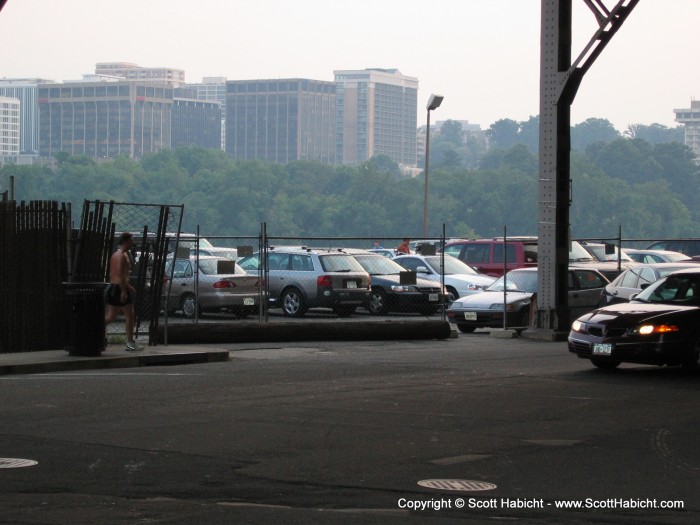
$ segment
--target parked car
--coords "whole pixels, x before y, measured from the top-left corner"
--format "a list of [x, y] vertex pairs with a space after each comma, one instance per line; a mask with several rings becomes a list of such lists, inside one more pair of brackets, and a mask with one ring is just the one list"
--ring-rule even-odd
[[569, 253], [569, 264], [572, 266], [589, 268], [599, 270], [609, 281], [613, 280], [626, 269], [638, 265], [633, 261], [620, 261], [619, 265], [617, 260], [613, 261], [599, 260], [578, 241], [571, 241], [571, 249]]
[[605, 287], [601, 295], [600, 306], [605, 306], [617, 303], [628, 302], [634, 295], [639, 293], [648, 286], [662, 277], [675, 271], [686, 268], [700, 268], [697, 263], [681, 263], [665, 263], [643, 264], [626, 270]]
[[[338, 249], [327, 249], [303, 247], [280, 247], [269, 248], [266, 267], [269, 277], [269, 302], [271, 308], [282, 308], [284, 315], [291, 317], [303, 317], [308, 309], [318, 307], [331, 308], [338, 316], [350, 316], [357, 307], [368, 302], [370, 297], [371, 278], [357, 260], [350, 254]], [[261, 257], [258, 252], [239, 261], [241, 267], [252, 274], [261, 270]]]
[[405, 312], [418, 312], [425, 315], [434, 315], [443, 304], [446, 296], [445, 290], [440, 284], [430, 280], [416, 277], [416, 284], [401, 284], [401, 273], [407, 270], [393, 260], [378, 254], [355, 254], [355, 258], [371, 277], [371, 295], [369, 300], [364, 306], [374, 315], [384, 315], [392, 311]]
[[572, 325], [568, 338], [568, 350], [581, 358], [588, 359], [597, 367], [611, 369], [623, 362], [656, 365], [681, 365], [690, 369], [697, 368], [700, 351], [700, 269], [692, 268], [677, 271], [669, 274], [652, 284], [627, 303], [616, 304], [597, 309], [578, 318]]
[[[529, 326], [530, 308], [533, 295], [537, 292], [538, 282], [538, 268], [523, 268], [512, 270], [491, 284], [485, 291], [456, 300], [449, 308], [447, 313], [449, 322], [456, 324], [458, 329], [464, 333], [473, 332], [476, 328], [487, 327], [503, 327], [503, 319], [506, 314], [506, 326], [514, 328]], [[578, 316], [597, 307], [602, 289], [609, 282], [601, 273], [593, 269], [569, 268], [568, 281], [568, 301], [572, 314]], [[506, 307], [504, 309], [504, 287]]]
[[497, 277], [504, 274], [504, 258], [507, 271], [518, 268], [533, 267], [537, 266], [537, 254], [538, 244], [537, 237], [514, 237], [506, 239], [505, 250], [503, 238], [464, 240], [454, 241], [446, 244], [442, 250], [445, 253], [453, 256], [474, 268], [481, 273]]
[[680, 252], [690, 257], [697, 255], [700, 255], [700, 239], [673, 239], [669, 240], [658, 241], [651, 244], [646, 249], [655, 250], [663, 250]]
[[211, 246], [209, 247], [201, 247], [197, 250], [193, 248], [190, 251], [190, 255], [195, 256], [198, 251], [200, 256], [211, 256], [224, 257], [231, 260], [236, 261], [238, 260], [238, 251], [236, 248], [222, 247]]
[[449, 255], [444, 255], [444, 273], [441, 264], [442, 255], [427, 256], [413, 255], [405, 255], [393, 259], [400, 265], [409, 270], [415, 271], [420, 277], [441, 283], [443, 272], [448, 304], [458, 298], [482, 291], [495, 280], [496, 277], [480, 274], [472, 267]]
[[680, 252], [665, 250], [633, 249], [631, 248], [624, 248], [623, 252], [636, 262], [650, 264], [654, 263], [677, 262], [686, 260], [690, 260], [690, 257]]
[[597, 260], [603, 262], [617, 262], [618, 260], [625, 264], [633, 262], [633, 259], [624, 252], [619, 250], [617, 246], [613, 244], [600, 243], [584, 241], [580, 241], [580, 245], [587, 251]]
[[185, 317], [192, 318], [199, 313], [225, 310], [232, 311], [241, 318], [258, 312], [261, 296], [260, 281], [257, 275], [249, 275], [235, 262], [223, 257], [199, 256], [199, 266], [195, 257], [187, 259], [176, 259], [170, 258], [166, 264], [165, 277], [169, 278], [172, 271], [172, 283], [166, 283], [163, 289], [164, 294], [170, 293], [167, 297], [167, 307], [170, 314], [180, 309]]
[[367, 250], [369, 252], [379, 254], [388, 258], [393, 259], [396, 255], [396, 253], [394, 249], [381, 248], [374, 248]]

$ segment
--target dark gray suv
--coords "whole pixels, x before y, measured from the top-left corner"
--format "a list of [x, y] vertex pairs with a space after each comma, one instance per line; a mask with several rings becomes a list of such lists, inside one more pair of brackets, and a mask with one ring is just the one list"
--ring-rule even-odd
[[[371, 278], [353, 256], [339, 249], [327, 250], [316, 248], [279, 246], [268, 250], [267, 270], [269, 278], [269, 303], [271, 308], [282, 308], [284, 315], [291, 317], [303, 317], [309, 308], [321, 307], [330, 308], [339, 316], [350, 316], [358, 306], [369, 301], [371, 289]], [[256, 253], [237, 262], [250, 274], [260, 271], [260, 254]]]

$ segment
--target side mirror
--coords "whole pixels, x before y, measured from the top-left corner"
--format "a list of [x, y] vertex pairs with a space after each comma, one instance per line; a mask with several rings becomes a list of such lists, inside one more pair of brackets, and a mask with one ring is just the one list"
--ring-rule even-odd
[[416, 268], [416, 272], [418, 273], [422, 273], [429, 274], [431, 273], [426, 266], [419, 266]]

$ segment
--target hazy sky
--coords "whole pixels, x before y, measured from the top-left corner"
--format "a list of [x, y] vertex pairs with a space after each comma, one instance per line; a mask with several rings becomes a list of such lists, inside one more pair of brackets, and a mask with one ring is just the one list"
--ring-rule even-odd
[[[111, 0], [9, 0], [0, 14], [0, 78], [39, 77], [60, 81], [79, 79], [86, 73], [93, 73], [96, 62], [123, 61], [149, 67], [171, 67], [185, 70], [187, 82], [200, 82], [203, 76], [224, 76], [230, 79], [307, 78], [332, 81], [334, 69], [394, 68], [419, 79], [419, 125], [425, 120], [425, 105], [432, 92], [446, 96], [442, 106], [433, 113], [433, 120], [458, 119], [488, 127], [498, 119], [509, 118], [520, 121], [539, 113], [539, 70], [540, 0]], [[634, 123], [675, 126], [673, 109], [690, 107], [691, 98], [700, 94], [700, 69], [697, 58], [700, 47], [700, 0], [641, 0], [585, 77], [571, 110], [574, 125], [590, 117], [609, 119], [619, 131]], [[598, 27], [583, 0], [574, 0], [574, 59]], [[602, 0], [611, 9], [617, 0]]]

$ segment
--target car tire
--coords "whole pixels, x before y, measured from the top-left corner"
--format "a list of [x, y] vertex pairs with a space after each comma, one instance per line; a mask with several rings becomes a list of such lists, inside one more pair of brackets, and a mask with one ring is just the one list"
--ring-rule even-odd
[[593, 357], [589, 359], [593, 365], [598, 368], [607, 370], [611, 370], [617, 368], [621, 362], [605, 358]]
[[472, 333], [475, 331], [476, 327], [462, 324], [457, 324], [458, 330], [463, 333]]
[[692, 371], [697, 370], [700, 358], [700, 337], [699, 337], [689, 345], [689, 348], [681, 363], [682, 367], [687, 370]]
[[372, 289], [368, 307], [370, 314], [375, 315], [385, 315], [388, 313], [387, 294], [382, 288], [376, 288]]
[[446, 303], [446, 307], [450, 308], [449, 307], [455, 300], [459, 298], [459, 295], [455, 288], [451, 287], [452, 286], [447, 286], [446, 289], [447, 293], [445, 299]]
[[333, 309], [334, 313], [340, 317], [348, 317], [355, 313], [356, 307], [355, 305], [341, 305], [337, 306]]
[[304, 316], [307, 310], [306, 302], [301, 292], [296, 288], [292, 287], [284, 291], [281, 297], [281, 302], [284, 315], [288, 317], [300, 318]]
[[198, 304], [197, 304], [195, 296], [192, 294], [184, 294], [181, 299], [180, 306], [184, 316], [189, 319], [194, 319], [196, 316], [201, 314], [201, 310]]

